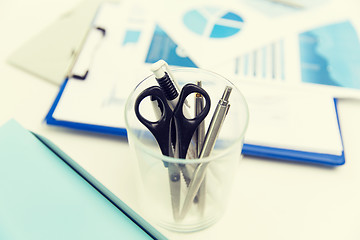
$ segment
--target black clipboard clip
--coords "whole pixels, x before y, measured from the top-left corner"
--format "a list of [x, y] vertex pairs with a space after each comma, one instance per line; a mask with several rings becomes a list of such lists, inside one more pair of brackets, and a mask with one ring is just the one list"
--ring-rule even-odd
[[103, 28], [99, 27], [95, 27], [90, 29], [87, 35], [86, 40], [83, 44], [82, 48], [80, 49], [80, 53], [74, 62], [74, 64], [71, 69], [68, 75], [68, 78], [76, 79], [81, 80], [85, 80], [89, 72], [90, 66], [93, 59], [94, 55], [99, 47], [103, 39], [106, 35], [106, 30]]

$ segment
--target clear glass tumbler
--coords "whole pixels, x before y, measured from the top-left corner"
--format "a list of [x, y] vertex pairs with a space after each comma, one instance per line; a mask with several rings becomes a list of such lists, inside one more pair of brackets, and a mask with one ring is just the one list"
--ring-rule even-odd
[[[165, 156], [161, 152], [157, 141], [147, 128], [140, 122], [135, 113], [134, 108], [136, 100], [140, 93], [152, 86], [159, 86], [153, 74], [139, 83], [129, 96], [125, 108], [125, 120], [129, 144], [137, 159], [142, 183], [141, 189], [140, 202], [142, 213], [161, 226], [171, 230], [185, 232], [196, 231], [207, 227], [215, 223], [224, 213], [235, 173], [240, 160], [244, 136], [247, 128], [249, 116], [247, 104], [242, 94], [234, 84], [225, 78], [213, 72], [196, 68], [171, 68], [173, 76], [177, 82], [180, 90], [185, 84], [190, 83], [196, 84], [201, 80], [202, 87], [210, 97], [210, 110], [204, 121], [204, 131], [206, 135], [216, 108], [227, 86], [232, 88], [229, 100], [230, 105], [224, 121], [216, 138], [215, 144], [209, 156], [200, 159], [195, 157], [183, 159]], [[179, 194], [175, 197], [170, 185], [171, 181], [169, 175], [169, 166], [174, 166], [181, 172]], [[194, 199], [186, 200], [192, 182], [197, 176], [198, 168], [202, 168], [204, 177]], [[195, 116], [196, 94], [190, 94], [187, 98], [189, 114], [190, 119]], [[158, 120], [151, 105], [144, 104], [143, 113], [154, 122]], [[173, 199], [178, 196], [179, 205], [178, 214], [174, 212]], [[202, 151], [193, 146], [195, 140], [190, 143], [189, 152], [194, 150], [196, 156]]]

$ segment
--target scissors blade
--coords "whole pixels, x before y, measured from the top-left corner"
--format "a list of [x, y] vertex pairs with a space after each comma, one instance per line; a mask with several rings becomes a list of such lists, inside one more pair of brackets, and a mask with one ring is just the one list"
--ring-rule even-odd
[[194, 173], [194, 176], [189, 186], [188, 191], [188, 192], [185, 198], [180, 216], [180, 220], [181, 218], [182, 220], [189, 210], [194, 199], [204, 179], [206, 174], [206, 170], [209, 163], [207, 162], [203, 162], [198, 165]]
[[205, 211], [205, 206], [206, 188], [206, 175], [205, 175], [203, 180], [201, 184], [198, 192], [193, 201], [198, 203], [201, 215], [203, 216]]
[[187, 187], [188, 187], [191, 181], [191, 179], [189, 171], [186, 165], [184, 164], [179, 164], [179, 167], [181, 171], [183, 177]]
[[180, 176], [180, 170], [177, 165], [173, 163], [169, 163], [168, 168], [169, 179], [170, 187], [170, 191], [172, 206], [173, 216], [175, 220], [179, 220], [180, 202], [180, 193], [181, 189]]

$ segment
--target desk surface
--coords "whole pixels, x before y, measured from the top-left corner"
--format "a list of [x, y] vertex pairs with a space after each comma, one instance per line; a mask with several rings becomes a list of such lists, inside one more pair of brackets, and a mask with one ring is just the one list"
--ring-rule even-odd
[[[335, 169], [245, 157], [239, 165], [233, 186], [228, 208], [222, 219], [215, 225], [205, 230], [189, 234], [174, 233], [158, 227], [159, 231], [171, 239], [218, 239], [223, 238], [248, 239], [360, 239], [359, 223], [360, 219], [360, 100], [340, 100], [338, 105], [346, 158], [346, 164]], [[126, 139], [82, 133], [44, 125], [43, 120], [58, 91], [58, 86], [38, 78], [7, 64], [6, 59], [13, 51], [64, 13], [77, 5], [81, 1], [39, 0], [28, 1], [22, 0], [0, 1], [0, 28], [2, 32], [0, 43], [0, 125], [13, 117], [26, 128], [41, 134], [50, 139], [124, 201], [136, 210], [137, 206], [135, 184], [137, 180], [135, 158], [131, 155]]]

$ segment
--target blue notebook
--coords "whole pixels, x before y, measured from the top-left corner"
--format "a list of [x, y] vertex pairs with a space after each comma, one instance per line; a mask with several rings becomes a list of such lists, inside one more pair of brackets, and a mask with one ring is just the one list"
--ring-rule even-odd
[[[132, 12], [121, 5], [111, 4], [103, 4], [96, 15], [82, 50], [72, 70], [61, 86], [58, 94], [45, 118], [45, 122], [51, 125], [104, 134], [108, 134], [126, 137], [126, 131], [123, 119], [123, 108], [128, 94], [127, 90], [135, 88], [136, 82], [131, 83], [132, 80], [140, 81], [150, 73], [149, 69], [151, 64], [161, 59], [165, 60], [169, 65], [179, 67], [197, 67], [197, 64], [190, 59], [177, 43], [170, 38], [165, 31], [149, 19], [142, 19], [145, 15], [140, 16], [124, 17]], [[265, 144], [259, 144], [245, 140], [242, 153], [249, 156], [334, 166], [342, 165], [345, 161], [341, 139], [339, 120], [337, 116], [337, 103], [334, 99], [334, 104], [329, 111], [336, 111], [331, 120], [336, 129], [337, 150], [330, 152], [314, 151], [307, 149], [287, 147], [277, 147]], [[139, 71], [135, 68], [126, 70], [133, 65], [139, 66], [149, 72]], [[121, 16], [128, 20], [116, 21], [117, 16]], [[133, 27], [140, 22], [148, 24]], [[136, 22], [129, 21], [137, 18]], [[98, 81], [98, 85], [93, 84]], [[122, 79], [123, 75], [127, 77]]]
[[0, 187], [1, 191], [0, 204], [0, 239], [27, 239], [32, 240], [53, 239], [167, 239], [118, 198], [47, 139], [23, 129], [16, 121], [12, 120], [0, 127]]

